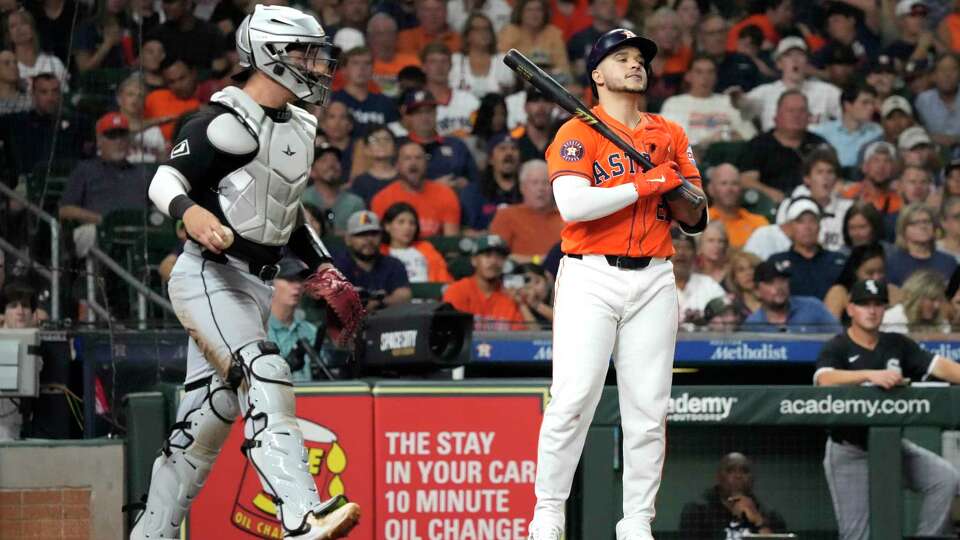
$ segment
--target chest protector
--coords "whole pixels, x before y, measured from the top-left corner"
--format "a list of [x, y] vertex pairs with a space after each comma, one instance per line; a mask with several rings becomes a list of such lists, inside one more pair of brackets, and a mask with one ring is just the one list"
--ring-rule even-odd
[[219, 204], [228, 223], [242, 238], [262, 245], [281, 246], [286, 244], [298, 220], [301, 196], [308, 183], [310, 169], [313, 162], [316, 119], [304, 110], [290, 105], [291, 117], [287, 122], [276, 122], [266, 115], [263, 108], [237, 87], [228, 87], [210, 97], [212, 101], [229, 108], [251, 133], [237, 133], [237, 137], [253, 135], [258, 142], [258, 152], [253, 160], [223, 178], [219, 184]]

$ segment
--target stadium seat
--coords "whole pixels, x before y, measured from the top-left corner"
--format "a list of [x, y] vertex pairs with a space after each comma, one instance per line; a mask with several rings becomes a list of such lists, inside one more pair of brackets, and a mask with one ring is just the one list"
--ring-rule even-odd
[[741, 203], [744, 209], [748, 211], [762, 216], [766, 218], [773, 224], [776, 220], [776, 216], [778, 205], [775, 201], [765, 194], [755, 189], [745, 189], [741, 198]]
[[414, 299], [431, 300], [441, 300], [443, 295], [443, 291], [447, 284], [439, 282], [423, 282], [419, 283], [410, 283], [412, 294]]
[[473, 245], [473, 240], [467, 237], [456, 235], [454, 236], [434, 236], [426, 239], [446, 258], [459, 255], [469, 253]]
[[471, 258], [469, 255], [462, 255], [448, 260], [448, 270], [455, 279], [459, 279], [474, 274], [474, 269], [472, 265]]

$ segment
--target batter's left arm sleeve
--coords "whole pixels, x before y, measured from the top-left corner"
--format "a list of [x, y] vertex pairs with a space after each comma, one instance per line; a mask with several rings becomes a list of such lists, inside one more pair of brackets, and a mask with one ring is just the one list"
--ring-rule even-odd
[[304, 209], [301, 204], [298, 223], [291, 235], [287, 246], [291, 252], [303, 261], [312, 270], [314, 270], [323, 264], [332, 262], [331, 254], [317, 234], [305, 220], [303, 216]]

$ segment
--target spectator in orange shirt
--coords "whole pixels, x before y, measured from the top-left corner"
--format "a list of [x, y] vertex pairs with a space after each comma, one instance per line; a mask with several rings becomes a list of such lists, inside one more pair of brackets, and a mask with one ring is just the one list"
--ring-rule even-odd
[[153, 119], [161, 119], [165, 120], [159, 125], [167, 143], [171, 143], [176, 120], [185, 113], [198, 109], [201, 105], [195, 94], [197, 89], [196, 70], [184, 60], [169, 56], [161, 63], [161, 71], [165, 81], [166, 87], [152, 91], [147, 95], [144, 110], [144, 118], [148, 120]]
[[413, 54], [419, 54], [426, 45], [437, 42], [444, 44], [450, 50], [461, 50], [461, 35], [447, 25], [447, 8], [445, 0], [417, 0], [416, 11], [420, 26], [401, 31], [398, 40], [398, 52]]
[[898, 169], [898, 155], [894, 146], [884, 141], [877, 141], [867, 146], [864, 152], [864, 158], [861, 167], [863, 174], [863, 179], [844, 190], [842, 196], [846, 198], [869, 202], [889, 221], [888, 217], [899, 212], [903, 202], [899, 194], [891, 188], [892, 181], [896, 177]]
[[535, 320], [529, 309], [523, 309], [513, 297], [503, 289], [503, 266], [509, 254], [509, 250], [503, 240], [495, 235], [486, 235], [478, 238], [473, 250], [471, 260], [475, 270], [473, 275], [459, 280], [448, 286], [443, 295], [443, 300], [453, 305], [458, 311], [474, 314], [475, 330], [497, 331], [510, 330], [522, 330]]
[[547, 163], [542, 160], [531, 160], [522, 165], [519, 175], [519, 185], [522, 198], [522, 203], [500, 208], [496, 213], [490, 225], [491, 233], [498, 235], [505, 240], [512, 253], [512, 259], [520, 263], [535, 262], [539, 263], [550, 249], [559, 239], [564, 223], [555, 203], [547, 169]]
[[453, 280], [443, 256], [430, 242], [420, 239], [420, 224], [416, 209], [407, 203], [397, 202], [386, 210], [383, 220], [383, 242], [381, 246], [381, 253], [399, 259], [405, 266], [409, 280], [413, 283], [426, 282], [435, 282], [449, 283]]
[[383, 94], [392, 97], [398, 97], [401, 93], [398, 82], [398, 76], [401, 69], [408, 66], [420, 66], [420, 61], [417, 55], [398, 51], [398, 29], [396, 21], [389, 15], [385, 13], [377, 13], [371, 17], [367, 25], [366, 39], [368, 47], [373, 55], [373, 80], [380, 87]]
[[717, 221], [723, 223], [731, 247], [738, 248], [742, 247], [755, 229], [769, 224], [768, 219], [760, 215], [752, 213], [741, 207], [742, 188], [738, 169], [729, 163], [722, 163], [710, 169], [708, 173], [709, 181], [707, 189], [711, 202], [709, 210], [709, 217], [711, 221]]
[[732, 53], [737, 51], [737, 45], [740, 33], [745, 27], [753, 25], [758, 27], [762, 30], [765, 41], [774, 46], [778, 43], [781, 37], [778, 28], [788, 27], [792, 22], [793, 14], [792, 0], [761, 0], [752, 3], [752, 14], [731, 27], [727, 36], [727, 51]]
[[398, 179], [376, 194], [371, 201], [371, 209], [379, 216], [384, 216], [388, 208], [398, 202], [406, 202], [415, 208], [420, 218], [421, 237], [425, 238], [439, 234], [450, 236], [460, 234], [460, 206], [455, 192], [444, 184], [426, 179], [427, 156], [421, 144], [408, 140], [400, 145], [398, 150], [397, 167], [399, 175]]

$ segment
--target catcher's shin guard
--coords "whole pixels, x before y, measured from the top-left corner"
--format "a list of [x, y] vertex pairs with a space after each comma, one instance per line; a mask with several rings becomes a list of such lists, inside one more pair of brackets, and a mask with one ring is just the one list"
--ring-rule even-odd
[[179, 531], [180, 525], [189, 506], [202, 487], [220, 450], [230, 431], [232, 423], [240, 412], [236, 392], [216, 374], [207, 378], [188, 384], [184, 398], [179, 407], [178, 416], [181, 420], [174, 424], [171, 432], [153, 466], [150, 488], [145, 507], [137, 519], [130, 536], [131, 540], [175, 539], [180, 537]]
[[244, 410], [245, 430], [244, 449], [247, 457], [257, 472], [265, 491], [277, 502], [278, 516], [286, 536], [296, 537], [309, 531], [307, 520], [314, 512], [323, 513], [315, 482], [307, 468], [307, 455], [302, 435], [295, 416], [295, 398], [289, 365], [280, 355], [277, 345], [271, 342], [262, 341], [249, 344], [238, 351], [245, 383], [240, 390], [240, 401]]

